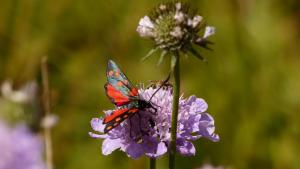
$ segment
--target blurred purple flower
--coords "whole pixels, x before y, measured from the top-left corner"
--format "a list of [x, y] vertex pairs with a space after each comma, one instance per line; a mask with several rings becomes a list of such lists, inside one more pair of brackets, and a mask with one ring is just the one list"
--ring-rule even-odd
[[0, 151], [1, 149], [0, 158], [0, 169], [45, 169], [45, 167], [42, 156], [42, 144], [41, 140], [37, 136], [30, 132], [28, 128], [24, 125], [19, 125], [13, 128], [11, 128], [4, 123], [5, 122], [0, 121]]
[[222, 166], [215, 167], [212, 165], [208, 163], [209, 164], [205, 164], [201, 167], [196, 169], [224, 169], [224, 167]]
[[[125, 121], [123, 123], [106, 134], [97, 134], [91, 132], [89, 133], [91, 137], [104, 139], [102, 146], [102, 153], [105, 155], [111, 154], [114, 150], [119, 149], [125, 152], [130, 157], [135, 159], [143, 155], [151, 157], [157, 157], [167, 153], [170, 139], [171, 118], [172, 100], [172, 91], [169, 87], [168, 89], [162, 89], [152, 98], [151, 103], [157, 107], [157, 116], [145, 110], [139, 112], [140, 116], [136, 115]], [[215, 128], [213, 119], [206, 111], [208, 106], [204, 100], [191, 95], [189, 98], [185, 99], [181, 96], [180, 101], [180, 108], [178, 120], [177, 137], [177, 151], [181, 154], [185, 156], [195, 155], [196, 150], [192, 142], [202, 137], [205, 137], [213, 141], [219, 141], [219, 136], [214, 133]], [[103, 133], [104, 129], [103, 118], [92, 118], [91, 123], [92, 129], [98, 132]], [[151, 87], [151, 88], [139, 90], [140, 95], [144, 100], [148, 100], [157, 89]], [[111, 110], [105, 112], [106, 115], [110, 114]]]

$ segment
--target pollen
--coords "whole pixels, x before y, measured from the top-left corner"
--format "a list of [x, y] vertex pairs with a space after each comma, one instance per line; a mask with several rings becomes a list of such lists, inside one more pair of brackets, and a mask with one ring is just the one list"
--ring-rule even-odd
[[113, 126], [116, 126], [120, 123], [114, 123]]
[[119, 117], [114, 120], [117, 122], [121, 120], [122, 119]]
[[109, 130], [113, 127], [111, 126], [109, 126], [105, 129]]

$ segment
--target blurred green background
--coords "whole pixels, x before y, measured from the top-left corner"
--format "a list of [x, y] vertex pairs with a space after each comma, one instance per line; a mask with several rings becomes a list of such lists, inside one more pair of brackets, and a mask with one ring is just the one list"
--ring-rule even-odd
[[[215, 117], [216, 131], [222, 139], [217, 144], [204, 139], [196, 142], [197, 153], [195, 157], [177, 157], [178, 168], [195, 168], [207, 162], [236, 169], [289, 169], [300, 168], [300, 133], [299, 122], [300, 100], [300, 1], [296, 0], [221, 0], [193, 0], [192, 6], [199, 9], [199, 13], [206, 18], [209, 24], [216, 27], [216, 34], [210, 39], [215, 43], [213, 52], [200, 50], [209, 62], [204, 63], [193, 57], [181, 60], [182, 90], [186, 96], [194, 94], [205, 99], [209, 105], [208, 112]], [[140, 18], [145, 15], [157, 4], [163, 1], [129, 0], [100, 1], [92, 0], [0, 0], [0, 82], [11, 78], [17, 85], [33, 79], [40, 79], [40, 61], [43, 56], [49, 56], [52, 111], [60, 117], [60, 122], [53, 128], [55, 165], [57, 169], [71, 169], [94, 168], [101, 169], [116, 168], [125, 169], [129, 168], [138, 169], [148, 167], [146, 157], [136, 160], [128, 159], [124, 153], [116, 152], [109, 156], [102, 156], [101, 151], [101, 141], [90, 138], [87, 133], [92, 130], [89, 123], [92, 117], [100, 117], [102, 111], [113, 107], [105, 95], [103, 86], [106, 80], [105, 71], [108, 58], [115, 60], [122, 68], [130, 79], [136, 84], [165, 78], [170, 64], [166, 60], [160, 67], [156, 67], [157, 56], [142, 63], [138, 62], [152, 47], [151, 42], [141, 38], [135, 31]], [[167, 168], [167, 157], [158, 160], [158, 169]]]

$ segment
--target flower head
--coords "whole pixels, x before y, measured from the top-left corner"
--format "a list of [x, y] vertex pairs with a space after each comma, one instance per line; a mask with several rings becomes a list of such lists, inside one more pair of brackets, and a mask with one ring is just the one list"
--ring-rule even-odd
[[24, 125], [19, 125], [13, 128], [9, 127], [5, 122], [0, 121], [0, 147], [1, 151], [0, 156], [0, 169], [46, 169], [43, 161], [42, 154], [43, 149], [41, 140], [37, 136], [30, 132], [28, 128]]
[[[172, 89], [168, 87], [158, 91], [151, 100], [151, 102], [157, 109], [156, 115], [150, 112], [151, 111], [144, 110], [124, 121], [123, 123], [106, 134], [103, 133], [104, 127], [102, 118], [93, 118], [91, 121], [91, 125], [94, 130], [103, 134], [96, 134], [91, 132], [90, 135], [95, 138], [99, 138], [104, 139], [102, 146], [102, 154], [107, 155], [118, 149], [125, 152], [130, 158], [137, 158], [143, 155], [151, 157], [158, 157], [168, 152], [170, 138], [172, 99]], [[192, 142], [202, 137], [205, 137], [213, 141], [218, 141], [220, 137], [216, 134], [214, 134], [215, 127], [213, 117], [206, 113], [207, 105], [205, 101], [195, 96], [191, 96], [185, 99], [181, 96], [179, 105], [180, 109], [178, 118], [177, 135], [177, 151], [181, 154], [186, 156], [195, 155], [196, 150]], [[145, 100], [149, 100], [150, 98], [156, 90], [153, 86], [147, 89], [140, 89], [139, 92], [141, 97]], [[105, 114], [110, 114], [111, 110], [105, 112]]]
[[[140, 21], [137, 30], [141, 37], [148, 38], [152, 39], [155, 43], [156, 46], [155, 51], [161, 48], [163, 57], [166, 54], [172, 54], [180, 52], [180, 51], [185, 53], [189, 52], [194, 55], [201, 59], [203, 59], [197, 51], [193, 48], [193, 44], [197, 45], [201, 47], [208, 48], [207, 45], [211, 43], [207, 39], [210, 35], [214, 34], [214, 28], [210, 26], [206, 26], [206, 24], [202, 16], [196, 15], [191, 14], [190, 10], [188, 5], [184, 3], [178, 2], [174, 3], [173, 2], [169, 3], [161, 4], [156, 8], [155, 8], [150, 16], [144, 16]], [[145, 58], [149, 57], [154, 52], [152, 49]]]

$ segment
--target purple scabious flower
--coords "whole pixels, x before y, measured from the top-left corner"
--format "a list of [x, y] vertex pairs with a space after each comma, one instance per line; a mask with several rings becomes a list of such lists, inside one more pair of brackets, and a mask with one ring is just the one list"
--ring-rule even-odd
[[37, 136], [30, 132], [28, 128], [24, 125], [18, 125], [13, 128], [9, 127], [5, 122], [0, 121], [0, 151], [1, 149], [0, 158], [0, 169], [45, 169], [45, 167], [42, 156], [43, 148], [42, 144], [42, 140]]
[[[139, 115], [135, 115], [129, 119], [126, 120], [121, 124], [106, 134], [104, 134], [104, 129], [103, 118], [93, 118], [91, 121], [91, 125], [94, 131], [101, 133], [99, 134], [90, 132], [90, 137], [104, 139], [102, 146], [102, 153], [105, 155], [109, 155], [115, 150], [119, 149], [124, 152], [130, 157], [135, 159], [145, 155], [149, 157], [158, 157], [163, 155], [168, 152], [170, 137], [172, 101], [173, 97], [171, 88], [165, 88], [158, 91], [152, 98], [151, 102], [157, 109], [156, 115], [147, 110], [139, 111]], [[188, 156], [195, 155], [196, 151], [192, 142], [202, 137], [205, 137], [215, 142], [219, 140], [219, 136], [214, 133], [215, 128], [214, 123], [214, 119], [206, 112], [208, 105], [203, 99], [198, 98], [195, 96], [191, 96], [188, 98], [181, 97], [179, 103], [179, 110], [177, 132], [177, 151], [184, 156]], [[151, 87], [147, 89], [140, 89], [139, 92], [141, 98], [148, 101], [156, 90], [155, 88]], [[106, 115], [110, 114], [113, 110], [104, 111]]]

